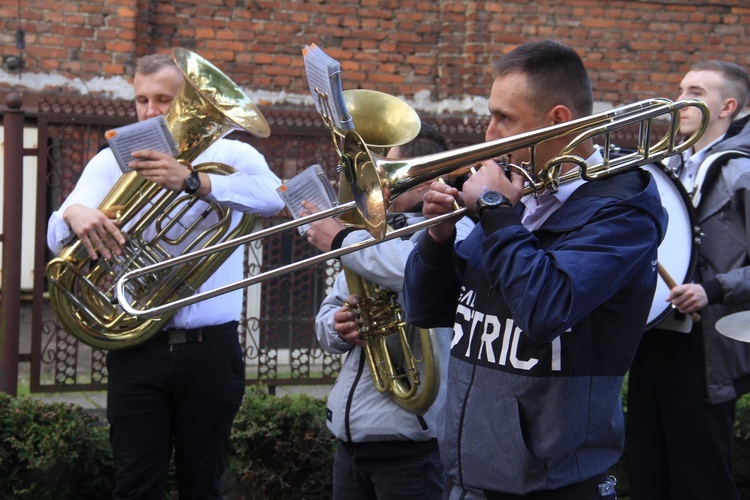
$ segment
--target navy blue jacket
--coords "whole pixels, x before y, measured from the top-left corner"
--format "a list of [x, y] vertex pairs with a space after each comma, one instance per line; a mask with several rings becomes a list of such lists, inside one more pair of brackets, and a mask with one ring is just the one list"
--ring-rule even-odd
[[647, 171], [635, 170], [583, 184], [539, 229], [531, 233], [520, 224], [520, 210], [501, 208], [490, 210], [463, 243], [440, 245], [425, 235], [409, 257], [405, 274], [405, 306], [409, 322], [422, 327], [454, 325], [446, 402], [439, 423], [440, 452], [448, 474], [463, 488], [520, 494], [563, 487], [605, 472], [620, 458], [625, 440], [620, 391], [648, 317], [657, 280], [657, 249], [666, 229], [667, 215], [661, 204], [655, 181]]

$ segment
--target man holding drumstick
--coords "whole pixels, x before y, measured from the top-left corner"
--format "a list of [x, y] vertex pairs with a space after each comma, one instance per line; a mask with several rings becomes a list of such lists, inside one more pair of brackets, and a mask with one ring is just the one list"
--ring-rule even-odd
[[[746, 105], [750, 84], [747, 72], [737, 64], [720, 61], [704, 61], [693, 65], [680, 84], [680, 99], [695, 98], [704, 101], [711, 111], [707, 129], [695, 145], [681, 155], [670, 158], [669, 167], [676, 172], [693, 201], [702, 236], [694, 282], [673, 287], [668, 299], [680, 313], [697, 316], [692, 324], [680, 331], [671, 331], [666, 322], [645, 333], [629, 375], [627, 433], [630, 492], [634, 500], [699, 498], [738, 499], [739, 495], [734, 481], [732, 459], [736, 398], [750, 391], [750, 345], [720, 335], [714, 326], [724, 316], [750, 308], [750, 148], [750, 129], [747, 118], [734, 121]], [[701, 120], [690, 107], [681, 112], [680, 132], [689, 136], [696, 131]]]

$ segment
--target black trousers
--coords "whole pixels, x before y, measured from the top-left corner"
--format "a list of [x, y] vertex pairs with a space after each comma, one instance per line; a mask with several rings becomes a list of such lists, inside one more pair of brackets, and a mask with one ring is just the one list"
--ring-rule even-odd
[[698, 499], [732, 500], [740, 498], [734, 482], [732, 460], [735, 401], [714, 405], [707, 402], [702, 334], [698, 323], [690, 334], [659, 330], [646, 331], [629, 374], [626, 432], [627, 448], [627, 465], [630, 494], [633, 500]]
[[346, 500], [388, 499], [397, 500], [439, 500], [443, 498], [444, 471], [442, 466], [436, 440], [434, 442], [396, 441], [368, 443], [358, 443], [354, 446], [350, 443], [339, 442], [335, 456], [333, 472], [333, 500]]
[[[237, 334], [237, 322], [203, 329], [202, 340], [169, 345], [165, 333], [160, 333], [142, 345], [126, 350], [110, 351], [107, 356], [108, 378], [107, 416], [110, 423], [110, 437], [114, 453], [116, 476], [115, 499], [161, 499], [166, 485], [170, 456], [174, 448], [177, 485], [181, 499], [221, 499], [220, 477], [225, 469], [232, 422], [243, 398], [245, 387], [244, 364]], [[188, 339], [196, 340], [195, 336], [187, 335]]]

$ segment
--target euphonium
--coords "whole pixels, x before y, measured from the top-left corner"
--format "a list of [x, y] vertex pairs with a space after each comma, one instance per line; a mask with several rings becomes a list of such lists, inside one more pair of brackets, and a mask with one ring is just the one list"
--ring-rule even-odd
[[[348, 269], [344, 268], [350, 293], [360, 296], [360, 302], [351, 308], [356, 316], [362, 339], [368, 343], [364, 347], [375, 388], [382, 393], [388, 392], [394, 401], [404, 409], [421, 415], [425, 413], [436, 399], [440, 385], [440, 361], [433, 329], [416, 328], [405, 322], [401, 306], [397, 301], [397, 294], [390, 290], [381, 288]], [[390, 340], [396, 341], [389, 345]]]
[[[97, 208], [118, 220], [127, 242], [121, 255], [106, 261], [102, 258], [91, 260], [85, 248], [77, 239], [62, 250], [59, 256], [47, 265], [46, 274], [50, 284], [50, 302], [64, 328], [84, 343], [104, 349], [119, 349], [142, 343], [160, 330], [173, 315], [174, 311], [146, 319], [124, 313], [114, 296], [114, 285], [123, 273], [175, 257], [169, 251], [192, 251], [240, 236], [252, 229], [256, 217], [246, 213], [235, 227], [231, 228], [231, 210], [214, 203], [203, 202], [196, 196], [164, 189], [133, 171], [122, 176]], [[164, 118], [180, 150], [177, 159], [190, 163], [215, 141], [238, 128], [260, 137], [270, 136], [270, 130], [264, 116], [244, 93], [225, 75], [205, 59], [185, 49], [175, 48], [172, 53], [178, 68], [183, 74], [183, 83]], [[228, 249], [193, 263], [146, 275], [128, 286], [127, 294], [149, 304], [157, 304], [191, 295], [235, 250]], [[208, 206], [202, 212], [215, 224], [198, 234], [194, 222], [180, 220], [197, 202]], [[201, 172], [228, 175], [235, 171], [231, 166], [215, 163], [204, 163], [193, 168]]]
[[[357, 294], [361, 301], [353, 308], [363, 340], [368, 344], [364, 347], [374, 386], [380, 393], [388, 393], [397, 404], [408, 411], [423, 415], [436, 399], [440, 385], [440, 363], [434, 330], [417, 328], [406, 323], [401, 305], [397, 301], [397, 293], [380, 287], [342, 265], [350, 294]], [[384, 154], [388, 148], [407, 143], [416, 137], [420, 129], [419, 116], [404, 101], [384, 93], [366, 90], [350, 90], [344, 92], [345, 102], [352, 117], [355, 129], [368, 145]], [[341, 216], [341, 220], [350, 226], [364, 227], [364, 222], [357, 211], [352, 211]], [[343, 177], [339, 186], [339, 202], [343, 204], [352, 200], [351, 189]], [[346, 135], [336, 129], [336, 135]]]

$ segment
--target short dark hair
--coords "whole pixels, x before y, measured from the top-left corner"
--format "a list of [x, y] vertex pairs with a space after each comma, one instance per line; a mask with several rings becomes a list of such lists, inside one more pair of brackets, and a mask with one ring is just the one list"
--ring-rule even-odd
[[576, 119], [593, 113], [593, 92], [590, 78], [580, 57], [572, 48], [556, 40], [544, 40], [524, 43], [500, 58], [493, 66], [493, 78], [522, 72], [526, 77], [534, 97], [534, 102], [530, 103], [538, 112], [545, 112], [560, 103], [569, 108]]
[[746, 107], [750, 90], [750, 78], [746, 70], [741, 66], [735, 63], [717, 60], [706, 60], [695, 63], [689, 71], [713, 71], [721, 74], [724, 80], [723, 98], [733, 98], [737, 100], [738, 105], [731, 117], [732, 121]]
[[[414, 158], [442, 152], [452, 149], [453, 146], [449, 140], [439, 132], [437, 127], [422, 120], [419, 134], [411, 141], [403, 145], [399, 146], [399, 152], [398, 156], [401, 158]], [[466, 176], [453, 177], [454, 176], [446, 176], [446, 181], [448, 185], [459, 188], [465, 180]], [[421, 207], [419, 210], [415, 209], [414, 211], [420, 211]]]
[[136, 74], [149, 75], [156, 73], [165, 67], [171, 67], [180, 72], [172, 56], [168, 54], [152, 54], [150, 55], [143, 56], [137, 59], [135, 71]]
[[409, 158], [423, 156], [440, 152], [450, 149], [449, 141], [439, 132], [437, 128], [429, 123], [422, 121], [420, 130], [417, 136], [411, 141], [403, 145], [399, 146], [399, 156], [403, 158]]

